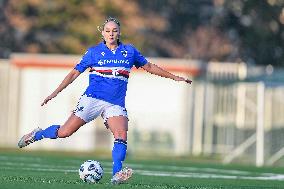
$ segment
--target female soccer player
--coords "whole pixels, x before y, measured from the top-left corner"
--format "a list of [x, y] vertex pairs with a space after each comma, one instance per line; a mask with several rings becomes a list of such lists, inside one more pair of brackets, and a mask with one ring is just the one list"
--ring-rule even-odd
[[119, 41], [120, 33], [120, 24], [117, 19], [110, 17], [102, 24], [101, 31], [103, 37], [103, 41], [97, 45], [89, 48], [79, 63], [74, 67], [52, 94], [46, 98], [41, 105], [42, 106], [46, 104], [70, 84], [82, 73], [88, 68], [90, 68], [89, 85], [84, 93], [81, 97], [76, 108], [66, 122], [62, 125], [52, 125], [45, 129], [37, 128], [22, 137], [17, 145], [22, 148], [36, 141], [46, 138], [52, 139], [69, 137], [82, 126], [101, 115], [107, 128], [111, 131], [114, 137], [114, 145], [112, 150], [113, 168], [113, 177], [110, 181], [114, 184], [119, 184], [128, 180], [132, 174], [132, 169], [128, 168], [122, 169], [122, 163], [125, 159], [127, 147], [127, 142], [128, 120], [127, 112], [125, 108], [125, 99], [130, 69], [134, 66], [138, 68], [141, 67], [148, 72], [160, 76], [178, 81], [183, 81], [189, 83], [193, 81], [174, 75], [147, 61], [133, 45], [124, 44]]

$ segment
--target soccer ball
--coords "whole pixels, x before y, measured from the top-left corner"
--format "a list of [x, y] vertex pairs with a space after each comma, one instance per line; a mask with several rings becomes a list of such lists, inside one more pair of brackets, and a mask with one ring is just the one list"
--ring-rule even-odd
[[92, 160], [87, 160], [80, 166], [79, 171], [79, 175], [81, 179], [85, 182], [91, 183], [95, 183], [102, 179], [104, 172], [104, 171], [101, 165], [98, 161]]

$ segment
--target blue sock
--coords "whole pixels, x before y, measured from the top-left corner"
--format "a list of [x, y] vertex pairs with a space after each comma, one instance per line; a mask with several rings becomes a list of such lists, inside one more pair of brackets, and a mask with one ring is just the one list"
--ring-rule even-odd
[[125, 160], [127, 148], [127, 142], [121, 139], [115, 139], [113, 148], [112, 152], [113, 166], [113, 175], [118, 172], [122, 169], [122, 162]]
[[43, 130], [36, 132], [35, 137], [35, 141], [42, 140], [40, 139], [47, 138], [54, 139], [58, 138], [57, 134], [58, 132], [58, 128], [59, 130], [60, 125], [53, 125]]

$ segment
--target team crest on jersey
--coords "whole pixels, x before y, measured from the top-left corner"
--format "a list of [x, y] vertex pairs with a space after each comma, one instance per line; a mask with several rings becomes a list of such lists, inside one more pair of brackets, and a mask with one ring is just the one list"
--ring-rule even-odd
[[122, 51], [121, 52], [124, 57], [127, 57], [127, 52], [128, 51], [124, 50]]
[[101, 55], [104, 56], [105, 54], [105, 52], [101, 52]]

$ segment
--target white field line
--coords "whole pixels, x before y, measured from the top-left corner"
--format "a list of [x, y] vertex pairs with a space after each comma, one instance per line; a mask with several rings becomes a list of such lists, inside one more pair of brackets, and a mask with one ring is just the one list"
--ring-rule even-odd
[[[25, 163], [11, 162], [5, 161], [7, 162], [0, 162], [0, 166], [17, 167], [17, 168], [20, 167], [29, 167], [34, 168], [32, 167], [39, 168], [46, 168], [44, 167], [48, 168], [52, 167], [58, 169], [74, 169], [77, 167], [73, 166], [57, 165], [44, 164], [32, 163]], [[79, 168], [79, 165], [78, 166]]]
[[[199, 173], [201, 174], [191, 173], [181, 173], [175, 172], [177, 173], [158, 171], [160, 172], [155, 171], [135, 170], [135, 174], [147, 176], [151, 176], [170, 177], [189, 178], [194, 178], [213, 179], [234, 179], [253, 180], [271, 180], [271, 181], [275, 180], [280, 181], [284, 181], [284, 175], [277, 174], [269, 176], [258, 176], [254, 177], [250, 176], [237, 176], [227, 175], [209, 174]], [[34, 171], [38, 171], [43, 172], [41, 171], [50, 172], [65, 172], [63, 173], [72, 172], [78, 172], [75, 170], [71, 169], [63, 169], [43, 168], [17, 168], [21, 170]], [[9, 167], [5, 167], [4, 170], [14, 170], [14, 168]], [[107, 173], [111, 174], [111, 170], [106, 172]]]
[[42, 158], [36, 157], [18, 157], [20, 156], [14, 157], [10, 156], [0, 155], [0, 160], [11, 160], [22, 161], [26, 161], [39, 162], [43, 160]]
[[[250, 175], [254, 173], [246, 171], [230, 170], [217, 169], [209, 168], [203, 168], [187, 167], [171, 166], [147, 165], [147, 166], [139, 164], [129, 164], [128, 162], [127, 166], [132, 168], [135, 169], [147, 169], [147, 167], [150, 169], [165, 170], [183, 172], [196, 172], [196, 174], [201, 172], [210, 173], [222, 174], [237, 175]], [[1, 163], [0, 161], [0, 165], [21, 166], [27, 166], [27, 164], [27, 163], [16, 163], [12, 161], [2, 161]], [[29, 167], [50, 167], [50, 165], [44, 164], [32, 163], [28, 163]], [[53, 165], [51, 166], [59, 169], [60, 168], [72, 169], [76, 167], [67, 166], [63, 166]], [[112, 163], [110, 162], [101, 162], [104, 167], [112, 167]], [[74, 163], [80, 164], [79, 161], [73, 161], [71, 162]], [[72, 161], [67, 162], [69, 163]], [[0, 158], [1, 160], [1, 155]]]
[[[139, 164], [127, 163], [127, 166], [136, 169], [148, 169], [146, 168], [152, 169], [165, 170], [165, 169], [173, 171], [183, 171], [187, 172], [188, 171], [197, 172], [216, 173], [230, 174], [230, 175], [234, 174], [243, 175], [248, 175], [253, 174], [253, 172], [236, 170], [219, 169], [213, 168], [188, 167], [176, 166], [165, 166], [167, 167], [160, 165], [145, 165]], [[20, 161], [39, 162], [44, 161], [44, 160], [40, 158], [28, 157], [13, 157], [0, 155], [0, 160], [11, 160]], [[79, 160], [66, 160], [65, 162], [74, 164], [75, 162], [76, 164], [80, 163]], [[113, 163], [109, 162], [101, 162], [104, 166], [108, 166], [111, 167]]]
[[[245, 171], [235, 170], [222, 169], [210, 168], [191, 167], [174, 166], [170, 165], [166, 166], [160, 165], [145, 165], [139, 164], [127, 163], [127, 166], [132, 168], [139, 169], [148, 169], [146, 168], [153, 169], [165, 170], [178, 171], [188, 171], [199, 172], [218, 173], [230, 174], [247, 175], [254, 174], [254, 172]], [[102, 162], [103, 165], [107, 165], [111, 167], [113, 163], [109, 162]], [[78, 161], [76, 160], [66, 160], [66, 162], [71, 163], [78, 163]]]
[[[214, 179], [218, 178], [219, 179], [234, 179], [255, 180], [271, 180], [284, 181], [284, 175], [282, 174], [265, 173], [258, 176], [247, 176], [225, 175], [221, 174], [203, 173], [181, 172], [156, 171], [151, 171], [140, 169], [136, 169], [138, 170], [134, 170], [134, 173], [139, 175], [152, 176], [169, 177], [190, 178], [195, 178]], [[15, 166], [16, 166], [18, 170], [36, 171], [57, 172], [65, 172], [63, 173], [72, 172], [78, 172], [78, 170], [73, 168], [69, 169], [67, 167], [69, 166], [63, 166], [66, 168], [62, 168], [62, 166], [57, 166], [37, 164], [36, 163], [30, 164], [25, 164], [25, 167], [20, 167], [18, 163], [12, 162], [0, 162], [0, 165], [5, 165], [0, 169], [5, 170], [15, 170]], [[111, 172], [111, 168], [107, 168], [106, 167], [105, 172], [110, 174]], [[45, 167], [47, 168], [42, 168]]]
[[[204, 172], [213, 173], [219, 173], [230, 174], [234, 174], [245, 175], [252, 174], [252, 173], [247, 171], [231, 170], [220, 169], [210, 168], [204, 168], [190, 167], [172, 166], [165, 166], [167, 167], [160, 165], [150, 165], [152, 166], [147, 166], [153, 169], [159, 169], [163, 170], [165, 169], [169, 170], [184, 171]], [[145, 169], [146, 166], [141, 164], [126, 164], [130, 167], [136, 168], [140, 168]]]

